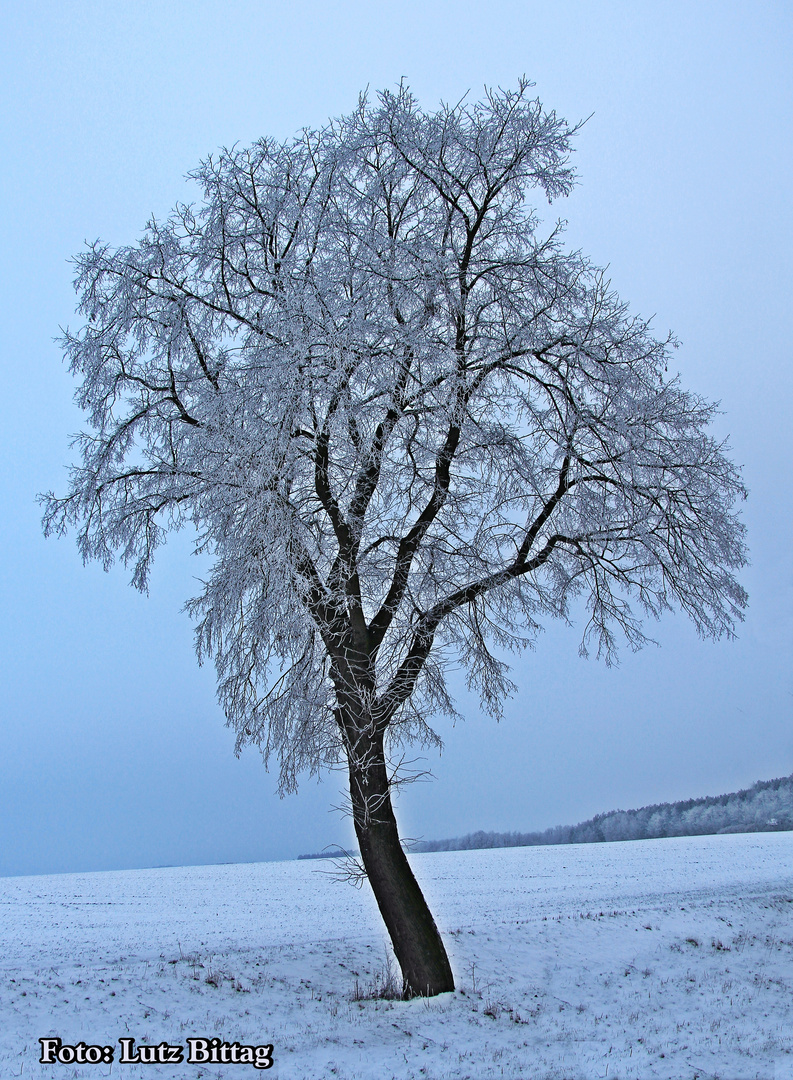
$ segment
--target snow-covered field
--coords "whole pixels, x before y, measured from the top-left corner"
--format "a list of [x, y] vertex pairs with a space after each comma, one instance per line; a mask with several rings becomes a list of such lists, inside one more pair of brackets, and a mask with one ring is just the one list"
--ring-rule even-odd
[[[370, 894], [329, 880], [327, 863], [305, 861], [0, 879], [0, 1077], [113, 1078], [194, 1077], [367, 1078], [582, 1080], [663, 1077], [676, 1080], [793, 1078], [793, 832], [554, 847], [420, 854], [411, 859], [448, 946], [459, 990], [429, 1001], [354, 1000], [385, 966], [385, 936]], [[273, 1047], [273, 1069], [260, 1072], [248, 1064], [121, 1064], [118, 1039], [185, 1046], [191, 1036]], [[113, 1064], [38, 1064], [40, 1037], [115, 1047]]]

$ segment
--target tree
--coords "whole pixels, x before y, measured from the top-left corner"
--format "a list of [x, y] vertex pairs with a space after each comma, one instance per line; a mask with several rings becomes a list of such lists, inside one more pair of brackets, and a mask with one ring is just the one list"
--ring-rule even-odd
[[545, 234], [527, 195], [535, 189], [550, 200], [571, 191], [570, 141], [576, 130], [532, 99], [525, 79], [515, 91], [489, 91], [482, 102], [422, 112], [406, 86], [285, 144], [266, 140], [207, 159], [193, 175], [205, 193], [200, 206], [179, 205], [167, 222], [151, 221], [138, 245], [115, 250], [96, 242], [77, 259], [79, 308], [86, 326], [62, 338], [90, 428], [76, 440], [80, 455], [67, 497], [44, 496], [46, 533], [76, 525], [83, 558], [132, 564], [134, 585], [145, 591], [152, 557], [169, 530], [191, 524], [214, 565], [200, 595], [187, 605], [197, 622], [197, 652], [215, 658], [221, 702], [240, 748], [251, 743], [279, 761], [281, 790], [293, 790], [299, 773], [345, 762], [360, 854], [402, 970], [407, 995], [453, 990], [453, 975], [439, 934], [400, 844], [391, 798], [400, 746], [439, 742], [428, 722], [436, 711], [453, 709], [444, 676], [450, 662], [462, 663], [486, 707], [497, 716], [510, 686], [504, 652], [530, 643], [543, 617], [568, 618], [574, 601], [586, 603], [583, 645], [612, 661], [619, 636], [636, 648], [645, 641], [641, 619], [679, 605], [705, 636], [731, 635], [746, 598], [733, 573], [745, 562], [743, 530], [733, 507], [743, 494], [740, 476], [707, 430], [715, 409], [666, 375], [671, 340], [655, 340], [645, 322], [629, 315], [600, 269], [562, 247], [560, 224]]

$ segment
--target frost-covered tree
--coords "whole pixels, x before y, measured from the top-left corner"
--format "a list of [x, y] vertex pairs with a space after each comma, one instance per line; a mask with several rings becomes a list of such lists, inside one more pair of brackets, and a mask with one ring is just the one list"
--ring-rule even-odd
[[482, 102], [422, 112], [406, 87], [283, 144], [268, 139], [209, 158], [193, 175], [205, 193], [199, 206], [179, 205], [167, 221], [151, 221], [138, 245], [115, 250], [97, 242], [78, 258], [77, 288], [85, 326], [63, 340], [88, 421], [66, 498], [45, 497], [47, 533], [77, 525], [82, 556], [110, 565], [116, 554], [133, 567], [133, 584], [145, 590], [154, 552], [168, 532], [190, 524], [214, 564], [202, 592], [187, 605], [197, 622], [197, 654], [215, 658], [221, 703], [241, 748], [251, 743], [279, 763], [281, 789], [293, 790], [299, 773], [345, 763], [360, 857], [391, 937], [409, 994], [432, 994], [454, 988], [441, 938], [400, 845], [391, 797], [400, 748], [413, 741], [438, 743], [428, 721], [451, 706], [444, 672], [461, 663], [486, 707], [497, 715], [511, 686], [503, 655], [530, 642], [545, 617], [566, 618], [575, 599], [587, 606], [583, 643], [610, 660], [621, 636], [634, 648], [643, 643], [642, 619], [678, 605], [706, 636], [729, 635], [746, 599], [733, 573], [744, 561], [743, 529], [733, 509], [743, 492], [739, 475], [707, 428], [715, 409], [666, 375], [669, 346], [628, 312], [598, 268], [562, 247], [559, 226], [544, 234], [528, 195], [553, 199], [571, 191], [570, 126], [533, 99], [524, 80], [516, 91], [488, 92]]

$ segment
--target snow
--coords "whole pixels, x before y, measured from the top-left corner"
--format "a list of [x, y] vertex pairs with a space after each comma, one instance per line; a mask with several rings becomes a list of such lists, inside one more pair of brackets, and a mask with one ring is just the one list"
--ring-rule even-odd
[[[424, 854], [410, 857], [449, 948], [459, 990], [428, 1001], [353, 1000], [386, 967], [385, 933], [370, 894], [330, 880], [327, 863], [304, 861], [0, 879], [0, 1012], [0, 1077], [98, 1078], [278, 1076], [286, 1080], [341, 1080], [530, 1078], [534, 1080], [793, 1078], [793, 832]], [[274, 1067], [265, 1073], [247, 1065], [121, 1065], [117, 1040], [131, 1037], [139, 1044], [185, 1044], [188, 1037], [211, 1037], [251, 1045], [273, 1044]], [[115, 1046], [113, 1064], [39, 1064], [39, 1037]]]

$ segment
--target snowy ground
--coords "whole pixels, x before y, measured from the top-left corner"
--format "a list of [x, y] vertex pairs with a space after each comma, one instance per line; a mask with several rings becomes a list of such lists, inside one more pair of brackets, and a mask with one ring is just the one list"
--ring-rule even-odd
[[[355, 1001], [355, 989], [366, 990], [384, 964], [384, 935], [370, 894], [328, 880], [328, 864], [309, 861], [0, 879], [0, 1077], [115, 1078], [277, 1076], [283, 1080], [416, 1078], [558, 1080], [793, 1078], [793, 832], [538, 848], [420, 854], [411, 859], [448, 946], [459, 991], [425, 1002]], [[139, 1044], [184, 1044], [191, 1036], [257, 1045], [273, 1043], [274, 1068], [265, 1073], [247, 1065], [121, 1065], [117, 1040], [132, 1037]], [[38, 1064], [40, 1036], [116, 1047], [113, 1065]]]

